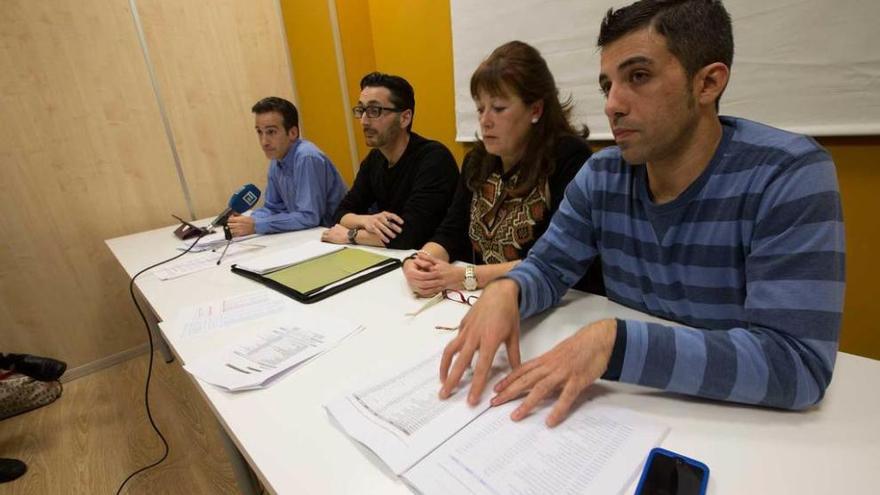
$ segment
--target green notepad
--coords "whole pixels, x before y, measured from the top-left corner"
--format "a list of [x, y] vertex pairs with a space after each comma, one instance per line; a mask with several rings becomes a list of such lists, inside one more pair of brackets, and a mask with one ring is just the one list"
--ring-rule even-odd
[[264, 275], [264, 277], [272, 280], [306, 295], [334, 283], [356, 274], [389, 259], [388, 257], [358, 249], [345, 248], [340, 250], [311, 259]]

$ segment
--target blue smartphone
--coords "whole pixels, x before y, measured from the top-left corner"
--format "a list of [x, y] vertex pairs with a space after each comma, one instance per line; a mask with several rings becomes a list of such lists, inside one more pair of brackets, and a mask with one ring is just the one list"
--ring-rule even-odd
[[654, 448], [650, 452], [636, 490], [635, 495], [705, 495], [708, 483], [709, 469], [704, 463], [677, 453], [660, 448]]

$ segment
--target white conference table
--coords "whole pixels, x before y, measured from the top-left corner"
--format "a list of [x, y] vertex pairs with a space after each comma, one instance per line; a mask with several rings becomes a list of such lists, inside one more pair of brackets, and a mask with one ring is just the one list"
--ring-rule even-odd
[[[409, 493], [407, 486], [395, 478], [373, 454], [349, 438], [332, 424], [322, 405], [350, 391], [370, 376], [396, 367], [416, 357], [440, 349], [451, 335], [434, 325], [456, 325], [468, 307], [446, 300], [412, 318], [403, 315], [423, 304], [411, 294], [399, 269], [309, 306], [363, 325], [366, 329], [262, 390], [230, 394], [191, 377], [218, 419], [224, 431], [265, 487], [275, 493], [351, 493], [366, 494]], [[705, 462], [710, 468], [709, 494], [780, 493], [874, 493], [880, 462], [880, 362], [839, 352], [832, 383], [822, 404], [804, 412], [788, 412], [703, 400], [625, 384], [599, 381], [588, 395], [593, 402], [635, 409], [671, 427], [661, 446]], [[263, 286], [228, 271], [236, 257], [220, 266], [164, 282], [148, 272], [137, 279], [137, 286], [160, 321], [173, 319], [181, 308], [256, 290]], [[584, 324], [605, 317], [651, 318], [597, 296], [571, 290], [560, 307], [523, 322], [522, 359], [536, 356]], [[107, 244], [129, 275], [176, 253], [179, 242], [169, 227], [108, 240]], [[162, 334], [183, 363], [233, 340], [244, 329], [237, 327], [194, 339], [186, 339], [172, 330]], [[259, 237], [250, 242], [266, 245], [257, 255], [319, 238], [321, 228], [307, 231]], [[236, 474], [243, 493], [248, 490], [240, 469]], [[385, 251], [403, 257], [407, 252]], [[634, 492], [634, 481], [626, 493]]]

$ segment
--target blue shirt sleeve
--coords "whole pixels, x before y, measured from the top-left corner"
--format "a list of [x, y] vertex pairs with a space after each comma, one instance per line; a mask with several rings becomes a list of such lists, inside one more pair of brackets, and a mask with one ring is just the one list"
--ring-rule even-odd
[[598, 253], [594, 240], [594, 228], [590, 214], [591, 205], [588, 193], [589, 165], [585, 165], [566, 188], [565, 196], [546, 231], [535, 244], [524, 261], [508, 273], [508, 277], [516, 281], [520, 287], [520, 314], [525, 318], [540, 312], [558, 303], [568, 289], [582, 277]]

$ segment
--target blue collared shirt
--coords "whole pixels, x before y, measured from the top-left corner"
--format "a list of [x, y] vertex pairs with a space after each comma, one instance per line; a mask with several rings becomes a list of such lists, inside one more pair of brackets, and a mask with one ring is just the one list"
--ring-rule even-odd
[[333, 215], [347, 189], [339, 173], [328, 157], [312, 143], [303, 139], [296, 139], [282, 160], [274, 160], [270, 161], [264, 205], [253, 212], [256, 233], [263, 234], [300, 230], [321, 226], [333, 226]]

